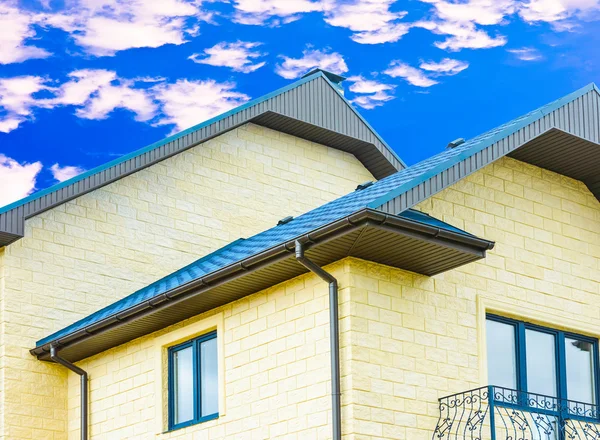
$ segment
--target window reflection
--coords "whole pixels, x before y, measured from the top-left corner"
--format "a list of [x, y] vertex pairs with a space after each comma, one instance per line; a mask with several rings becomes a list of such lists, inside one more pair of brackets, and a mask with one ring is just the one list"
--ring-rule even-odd
[[511, 389], [517, 389], [516, 352], [516, 347], [515, 326], [497, 321], [487, 320], [487, 345], [488, 367], [488, 375], [489, 383], [498, 386]]
[[217, 346], [216, 339], [212, 339], [201, 344], [201, 388], [202, 416], [206, 416], [214, 414], [218, 412], [218, 386], [217, 353]]
[[555, 335], [530, 329], [526, 329], [526, 350], [527, 380], [528, 392], [533, 393], [556, 397], [557, 393], [556, 356], [556, 344]]
[[193, 388], [193, 347], [188, 347], [174, 353], [173, 357], [174, 389], [174, 423], [177, 424], [192, 420], [194, 416]]
[[594, 367], [593, 363], [594, 357], [594, 348], [592, 343], [572, 338], [565, 338], [565, 346], [567, 373], [566, 375], [568, 399], [580, 402], [594, 404], [596, 399], [595, 398]]

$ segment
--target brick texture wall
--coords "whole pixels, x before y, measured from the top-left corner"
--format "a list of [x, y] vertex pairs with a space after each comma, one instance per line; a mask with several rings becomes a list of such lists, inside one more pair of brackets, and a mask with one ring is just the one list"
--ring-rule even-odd
[[0, 438], [21, 439], [67, 439], [67, 407], [66, 371], [62, 368], [35, 360], [28, 352], [37, 340], [73, 322], [238, 238], [250, 236], [273, 225], [282, 217], [299, 214], [353, 190], [357, 184], [374, 178], [354, 156], [252, 124], [248, 124], [102, 188], [27, 220], [25, 238], [1, 250], [0, 311], [2, 318], [0, 361]]
[[[89, 372], [91, 393], [91, 438], [96, 439], [162, 439], [242, 440], [271, 439], [318, 440], [331, 438], [331, 414], [329, 346], [328, 285], [312, 274], [306, 274], [253, 295], [90, 358], [78, 364]], [[217, 336], [224, 339], [225, 415], [215, 420], [167, 433], [157, 431], [155, 420], [168, 410], [157, 405], [155, 382], [157, 374], [155, 340], [163, 335], [185, 327], [218, 313], [224, 315], [224, 331]], [[71, 438], [77, 438], [79, 418], [79, 384], [77, 376], [69, 375], [69, 417]], [[326, 268], [347, 286], [348, 263], [339, 262]], [[342, 325], [342, 346], [349, 350], [347, 329]], [[342, 289], [341, 299], [342, 309], [349, 300], [349, 291]], [[345, 364], [342, 368], [345, 383], [349, 380]], [[351, 423], [351, 418], [345, 417], [346, 423]]]
[[[542, 324], [600, 336], [597, 324], [600, 313], [600, 205], [582, 183], [507, 158], [496, 162], [417, 207], [472, 233], [497, 241], [485, 260], [431, 278], [365, 261], [350, 258], [327, 267], [341, 282], [340, 309], [344, 434], [345, 440], [430, 440], [439, 414], [437, 398], [487, 383], [482, 370], [481, 301], [494, 303], [494, 311], [528, 319], [533, 316]], [[236, 439], [330, 439], [329, 362], [326, 285], [308, 274], [219, 309], [225, 314], [225, 364], [227, 412], [221, 419], [159, 436], [163, 438]], [[98, 355], [81, 363], [93, 373], [92, 387], [107, 394], [93, 399], [93, 438], [149, 438], [157, 433], [151, 422], [163, 408], [157, 408], [150, 384], [156, 377], [155, 362], [148, 362], [153, 339], [178, 327], [174, 327]], [[73, 435], [77, 432], [78, 409], [76, 376], [70, 377], [70, 418]]]
[[[485, 260], [431, 278], [360, 260], [346, 259], [328, 267], [340, 280], [344, 432], [346, 440], [430, 440], [438, 415], [437, 398], [485, 384], [482, 368], [481, 303], [494, 303], [495, 311], [517, 317], [535, 317], [539, 323], [599, 336], [600, 292], [600, 204], [582, 183], [505, 157], [417, 206], [422, 210], [477, 235], [497, 241]], [[158, 438], [229, 439], [330, 439], [329, 358], [327, 285], [308, 274], [221, 308], [224, 320], [226, 414], [220, 419], [170, 433], [158, 434]], [[76, 376], [70, 375], [67, 395], [63, 370], [30, 359], [25, 349], [40, 331], [37, 321], [61, 321], [62, 309], [50, 308], [53, 319], [48, 318], [42, 308], [33, 309], [38, 294], [48, 302], [67, 288], [53, 286], [66, 278], [47, 271], [24, 270], [22, 264], [35, 264], [36, 258], [22, 258], [20, 267], [9, 262], [19, 256], [10, 247], [4, 254], [4, 297], [1, 311], [6, 318], [3, 351], [4, 430], [9, 438], [65, 438], [78, 438], [78, 385]], [[164, 408], [157, 408], [154, 387], [157, 371], [152, 347], [156, 338], [204, 317], [201, 316], [87, 359], [80, 364], [91, 372], [92, 436], [96, 439], [156, 438], [155, 419]], [[24, 239], [19, 246], [24, 253], [28, 245], [43, 246], [30, 255], [44, 253], [44, 240]], [[40, 294], [26, 289], [43, 275]], [[147, 282], [141, 274], [138, 282]]]
[[495, 312], [548, 325], [600, 337], [600, 209], [599, 202], [582, 183], [506, 157], [420, 204], [418, 208], [467, 231], [497, 242], [485, 260], [431, 278], [359, 260], [351, 260], [349, 283], [350, 294], [351, 358], [346, 360], [352, 379], [346, 398], [353, 408], [354, 422], [349, 438], [364, 440], [430, 440], [439, 414], [437, 398], [471, 389], [488, 383], [482, 367], [482, 312], [478, 304], [493, 303]]

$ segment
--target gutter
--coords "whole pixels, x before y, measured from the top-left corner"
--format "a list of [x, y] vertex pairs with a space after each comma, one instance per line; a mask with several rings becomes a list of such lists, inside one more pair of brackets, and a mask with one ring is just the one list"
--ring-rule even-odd
[[294, 252], [297, 242], [307, 246], [326, 243], [363, 226], [370, 226], [388, 230], [427, 241], [435, 240], [442, 245], [445, 240], [451, 246], [461, 246], [462, 250], [482, 257], [485, 251], [493, 248], [494, 243], [477, 237], [440, 228], [368, 208], [364, 208], [356, 212], [321, 227], [251, 256], [243, 260], [217, 270], [202, 277], [179, 286], [85, 327], [59, 338], [47, 342], [30, 350], [31, 354], [40, 358], [47, 358], [52, 345], [63, 348], [120, 326], [127, 322], [155, 312], [159, 309], [175, 304], [254, 271], [287, 258]]
[[301, 242], [295, 241], [295, 254], [296, 260], [310, 271], [318, 276], [329, 284], [329, 309], [330, 331], [330, 354], [331, 372], [332, 422], [333, 440], [341, 440], [341, 400], [340, 367], [339, 332], [339, 312], [338, 289], [338, 280], [304, 255], [304, 247]]
[[87, 372], [68, 361], [60, 357], [58, 353], [58, 349], [54, 344], [50, 350], [50, 358], [55, 362], [65, 367], [80, 376], [80, 387], [81, 401], [80, 405], [81, 415], [81, 429], [80, 427], [81, 434], [80, 436], [81, 440], [88, 440], [88, 434], [88, 376]]

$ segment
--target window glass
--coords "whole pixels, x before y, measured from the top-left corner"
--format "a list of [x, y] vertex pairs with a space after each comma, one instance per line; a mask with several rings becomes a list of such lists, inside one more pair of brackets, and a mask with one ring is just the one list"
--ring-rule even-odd
[[488, 319], [486, 332], [487, 336], [488, 379], [490, 384], [511, 389], [517, 389], [516, 345], [515, 325], [500, 322]]
[[200, 381], [201, 387], [201, 406], [202, 412], [201, 416], [206, 416], [214, 414], [218, 412], [218, 381], [217, 358], [217, 340], [215, 338], [201, 343], [200, 355], [201, 373], [201, 377]]
[[594, 349], [593, 344], [589, 342], [567, 337], [565, 339], [566, 369], [567, 389], [568, 399], [585, 403], [595, 403], [594, 380], [594, 368], [593, 364], [594, 354]]
[[173, 352], [173, 390], [174, 394], [173, 399], [173, 421], [175, 425], [193, 420], [194, 414], [193, 357], [193, 348], [192, 346]]
[[528, 392], [549, 396], [556, 397], [557, 393], [556, 359], [555, 346], [555, 335], [530, 329], [526, 329], [526, 353], [527, 375], [527, 384]]

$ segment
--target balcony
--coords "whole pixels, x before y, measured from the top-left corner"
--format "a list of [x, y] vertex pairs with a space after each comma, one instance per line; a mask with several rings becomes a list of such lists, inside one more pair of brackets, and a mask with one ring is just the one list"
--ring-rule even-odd
[[432, 439], [465, 440], [600, 440], [600, 408], [596, 405], [560, 399], [542, 395], [522, 392], [495, 386], [487, 386], [439, 399], [440, 417]]

